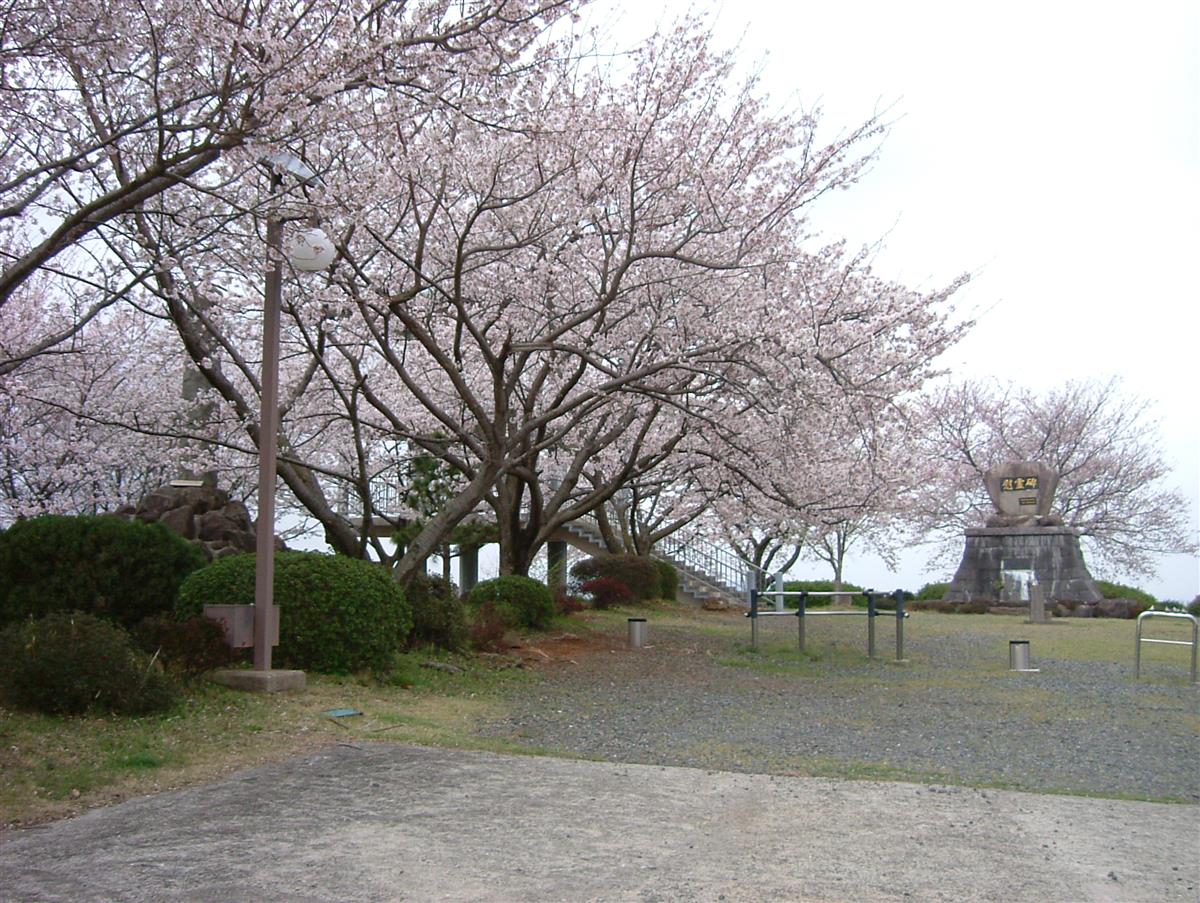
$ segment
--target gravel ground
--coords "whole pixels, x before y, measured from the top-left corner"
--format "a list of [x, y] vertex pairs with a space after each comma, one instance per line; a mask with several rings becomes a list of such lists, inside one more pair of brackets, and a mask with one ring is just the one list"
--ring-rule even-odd
[[697, 628], [656, 625], [651, 614], [650, 646], [628, 649], [623, 633], [551, 670], [533, 688], [526, 687], [509, 718], [483, 726], [482, 734], [505, 737], [520, 745], [608, 761], [780, 775], [830, 775], [1000, 787], [1030, 791], [1200, 803], [1200, 691], [1177, 681], [1133, 681], [1130, 664], [1035, 659], [1039, 674], [995, 673], [979, 677], [980, 656], [996, 656], [996, 638], [964, 636], [925, 638], [910, 628], [906, 644], [909, 666], [885, 662], [892, 654], [881, 628], [880, 662], [850, 656], [801, 673], [772, 673], [763, 667], [735, 667], [728, 662], [754, 660], [732, 648], [728, 637], [715, 637]]

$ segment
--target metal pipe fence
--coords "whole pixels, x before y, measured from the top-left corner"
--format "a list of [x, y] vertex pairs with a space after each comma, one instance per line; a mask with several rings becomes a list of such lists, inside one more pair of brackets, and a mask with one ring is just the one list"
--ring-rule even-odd
[[[870, 660], [876, 659], [876, 640], [875, 619], [881, 615], [894, 614], [896, 626], [896, 662], [904, 662], [904, 622], [909, 616], [904, 607], [903, 594], [898, 591], [889, 595], [870, 590], [860, 593], [803, 591], [796, 592], [751, 590], [750, 611], [746, 615], [751, 621], [751, 637], [752, 647], [757, 649], [759, 645], [759, 632], [758, 619], [762, 617], [793, 616], [797, 618], [798, 649], [804, 653], [806, 646], [806, 618], [821, 616], [859, 616], [867, 618], [868, 654]], [[867, 600], [867, 608], [860, 610], [808, 610], [807, 599], [816, 596], [848, 596], [862, 595]], [[793, 610], [779, 609], [763, 611], [759, 606], [759, 596], [770, 596], [776, 599], [797, 598], [797, 608]], [[879, 609], [878, 602], [881, 598], [892, 598], [896, 604], [894, 613]]]
[[[1140, 679], [1141, 661], [1141, 647], [1143, 643], [1150, 644], [1186, 646], [1191, 648], [1190, 679], [1191, 683], [1197, 683], [1197, 660], [1198, 638], [1200, 638], [1200, 620], [1190, 614], [1182, 612], [1154, 611], [1145, 611], [1138, 615], [1135, 630], [1135, 679]], [[1144, 637], [1142, 634], [1144, 621], [1155, 617], [1177, 619], [1185, 619], [1191, 623], [1192, 641]]]

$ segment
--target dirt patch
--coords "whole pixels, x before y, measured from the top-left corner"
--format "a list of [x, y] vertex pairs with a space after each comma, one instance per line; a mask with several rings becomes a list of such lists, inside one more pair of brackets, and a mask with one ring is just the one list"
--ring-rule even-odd
[[606, 655], [616, 651], [620, 644], [610, 636], [582, 636], [570, 633], [560, 633], [536, 641], [513, 647], [511, 652], [519, 658], [525, 666], [538, 669], [557, 670], [580, 664], [584, 660], [602, 654]]

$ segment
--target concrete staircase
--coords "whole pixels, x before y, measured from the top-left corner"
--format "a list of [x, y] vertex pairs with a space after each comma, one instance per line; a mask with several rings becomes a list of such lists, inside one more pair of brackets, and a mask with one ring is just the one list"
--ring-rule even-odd
[[[747, 581], [754, 567], [728, 550], [696, 538], [684, 540], [670, 537], [657, 545], [652, 555], [673, 565], [679, 576], [679, 600], [699, 605], [717, 600], [732, 606], [748, 606]], [[550, 541], [566, 542], [589, 557], [609, 554], [597, 526], [591, 518], [581, 518], [569, 523], [555, 532]], [[366, 517], [354, 499], [344, 496], [338, 509], [354, 522], [360, 531], [369, 535], [387, 537], [393, 535], [397, 519], [385, 517]], [[372, 483], [372, 494], [377, 510], [398, 510], [399, 490], [390, 484]]]
[[[743, 585], [738, 585], [736, 566], [727, 559], [723, 560], [716, 552], [704, 549], [694, 541], [690, 543], [673, 543], [652, 552], [652, 557], [666, 561], [674, 566], [679, 576], [679, 600], [699, 605], [716, 600], [732, 606], [748, 605]], [[556, 532], [552, 539], [566, 542], [590, 557], [609, 554], [597, 527], [589, 519], [576, 519]], [[738, 559], [739, 564], [751, 567]]]

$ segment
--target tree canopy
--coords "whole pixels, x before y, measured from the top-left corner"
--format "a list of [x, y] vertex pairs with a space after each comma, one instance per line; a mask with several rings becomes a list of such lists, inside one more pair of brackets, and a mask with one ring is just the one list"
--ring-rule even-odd
[[[179, 398], [174, 367], [122, 384], [123, 404], [67, 405], [71, 413], [161, 439], [157, 452], [200, 445], [234, 464], [258, 445], [261, 296], [268, 220], [295, 230], [319, 219], [338, 247], [329, 270], [285, 284], [279, 474], [297, 508], [317, 521], [335, 551], [388, 559], [395, 553], [357, 528], [358, 514], [422, 524], [396, 563], [402, 575], [419, 567], [465, 517], [488, 505], [497, 521], [506, 570], [521, 572], [554, 528], [613, 499], [627, 485], [657, 485], [666, 524], [678, 526], [737, 489], [750, 505], [800, 521], [815, 507], [837, 507], [831, 471], [848, 487], [874, 465], [861, 450], [935, 370], [937, 356], [963, 333], [949, 300], [962, 281], [921, 292], [875, 276], [866, 255], [815, 237], [810, 208], [824, 193], [850, 187], [872, 159], [883, 124], [874, 118], [827, 141], [814, 114], [774, 108], [697, 21], [672, 27], [600, 64], [594, 40], [570, 21], [581, 3], [526, 0], [381, 4], [359, 0], [307, 4], [109, 0], [94, 5], [10, 6], [0, 57], [5, 270], [0, 286], [0, 376], [121, 321], [111, 308], [138, 312], [157, 349], [176, 347], [194, 371], [188, 398]], [[430, 458], [443, 474], [437, 513], [382, 502], [373, 487]], [[302, 158], [315, 175], [298, 186], [263, 170], [280, 150]]]

